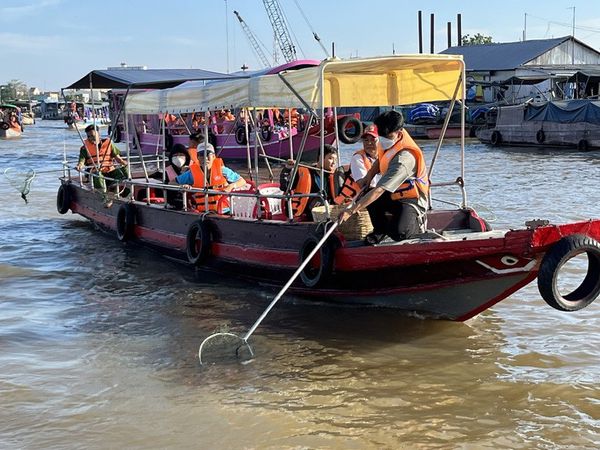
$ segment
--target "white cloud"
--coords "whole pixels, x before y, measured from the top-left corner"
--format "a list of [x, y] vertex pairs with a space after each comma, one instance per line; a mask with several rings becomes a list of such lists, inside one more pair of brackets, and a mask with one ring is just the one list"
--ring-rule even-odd
[[59, 36], [35, 36], [28, 34], [11, 33], [5, 32], [4, 33], [0, 32], [0, 41], [2, 45], [3, 52], [25, 52], [35, 54], [40, 54], [45, 53], [49, 50], [60, 50], [66, 43], [65, 39]]
[[4, 21], [10, 21], [23, 18], [31, 15], [35, 13], [40, 13], [45, 8], [60, 5], [64, 0], [41, 0], [43, 1], [17, 6], [12, 6], [0, 8], [0, 18]]

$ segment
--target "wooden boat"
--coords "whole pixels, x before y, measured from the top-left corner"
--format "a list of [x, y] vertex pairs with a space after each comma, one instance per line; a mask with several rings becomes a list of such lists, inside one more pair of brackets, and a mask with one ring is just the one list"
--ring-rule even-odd
[[23, 129], [22, 125], [18, 122], [12, 122], [11, 117], [15, 117], [18, 113], [18, 109], [16, 106], [8, 104], [2, 104], [0, 107], [0, 138], [14, 138], [22, 136]]
[[[600, 291], [600, 219], [561, 225], [532, 220], [519, 230], [492, 230], [467, 204], [463, 163], [458, 177], [433, 181], [431, 189], [459, 188], [461, 200], [454, 209], [431, 209], [428, 214], [428, 231], [414, 239], [398, 242], [385, 241], [373, 246], [348, 238], [349, 234], [340, 227], [319, 251], [290, 290], [295, 296], [344, 304], [387, 307], [437, 318], [463, 321], [494, 305], [537, 278], [541, 295], [548, 304], [563, 311], [573, 311], [585, 307], [597, 297]], [[103, 193], [91, 188], [81, 174], [74, 175], [67, 163], [57, 196], [57, 208], [62, 214], [70, 210], [87, 218], [119, 239], [146, 245], [193, 265], [277, 285], [283, 284], [316, 245], [330, 222], [292, 219], [286, 216], [284, 207], [294, 195], [277, 189], [276, 185], [258, 185], [256, 189], [230, 193], [231, 214], [199, 214], [191, 210], [172, 210], [164, 202], [163, 191], [179, 187], [134, 177], [123, 183], [131, 190], [126, 198], [117, 197], [108, 208]], [[169, 90], [159, 96], [153, 93], [132, 94], [126, 101], [125, 110], [133, 114], [217, 110], [225, 104], [245, 109], [250, 115], [256, 107], [307, 108], [311, 113], [311, 121], [329, 108], [408, 104], [426, 101], [451, 101], [450, 113], [459, 98], [464, 106], [465, 70], [461, 55], [399, 55], [387, 57], [347, 60], [325, 60], [320, 65], [292, 72], [241, 80], [224, 81], [188, 91], [185, 100], [169, 101]], [[587, 274], [580, 286], [570, 293], [562, 292], [557, 283], [558, 274], [565, 263], [580, 253], [588, 256]], [[448, 123], [447, 118], [429, 168], [430, 178]], [[253, 169], [257, 185], [259, 153], [255, 148]], [[320, 137], [324, 143], [325, 126], [320, 120]], [[464, 131], [461, 137], [461, 158], [464, 158]], [[223, 192], [204, 189], [196, 192], [219, 194]], [[190, 192], [183, 190], [184, 203]], [[461, 112], [464, 125], [464, 107]]]
[[480, 141], [496, 146], [506, 145], [513, 146], [554, 147], [570, 148], [585, 151], [600, 147], [600, 102], [586, 99], [544, 102], [540, 104], [530, 103], [497, 107], [490, 112], [487, 126], [477, 129], [476, 134]]

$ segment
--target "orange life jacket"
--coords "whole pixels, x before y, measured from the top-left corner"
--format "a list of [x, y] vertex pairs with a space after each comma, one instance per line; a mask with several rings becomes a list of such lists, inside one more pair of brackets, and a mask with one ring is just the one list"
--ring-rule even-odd
[[291, 120], [290, 117], [290, 111], [286, 109], [284, 112], [284, 119], [289, 122], [291, 128], [292, 127], [296, 127], [298, 123], [298, 116], [297, 109], [292, 107], [291, 112]]
[[87, 139], [85, 139], [84, 144], [87, 151], [86, 162], [85, 161], [86, 166], [90, 166], [94, 167], [98, 166], [101, 173], [106, 173], [114, 170], [114, 166], [112, 162], [112, 147], [110, 139], [103, 139], [98, 147]]
[[[334, 203], [338, 205], [351, 202], [361, 189], [358, 184], [351, 175], [349, 166], [344, 166], [344, 181], [340, 188], [335, 182], [336, 180], [337, 172], [330, 175], [330, 191], [332, 195]], [[365, 161], [365, 167], [370, 170], [370, 165], [367, 167], [367, 161]], [[363, 158], [368, 160], [364, 153]], [[369, 160], [368, 164], [371, 164]]]
[[[208, 189], [219, 190], [228, 185], [228, 183], [222, 172], [223, 165], [223, 161], [220, 157], [213, 160], [212, 166], [209, 172], [210, 178]], [[205, 179], [204, 172], [198, 163], [191, 163], [190, 168], [193, 178], [193, 187], [203, 189], [205, 186]], [[195, 202], [195, 207], [197, 211], [202, 212], [206, 211], [205, 202], [205, 195], [202, 193], [194, 193], [192, 197]], [[208, 194], [208, 211], [217, 211], [217, 203], [221, 195], [212, 194]]]
[[[311, 174], [308, 168], [304, 167], [298, 167], [295, 180], [294, 187], [291, 191], [292, 194], [308, 194], [311, 192], [312, 184]], [[293, 217], [298, 217], [303, 214], [310, 199], [310, 197], [292, 197], [291, 202], [293, 214]]]
[[194, 147], [189, 147], [187, 151], [190, 158], [191, 162], [195, 163], [199, 165], [200, 164], [198, 158], [197, 153], [198, 155], [198, 148]]
[[415, 159], [416, 163], [416, 176], [410, 177], [403, 183], [398, 188], [390, 197], [395, 200], [418, 199], [421, 193], [427, 196], [429, 192], [429, 183], [424, 156], [421, 150], [407, 132], [403, 130], [402, 138], [395, 143], [391, 148], [385, 151], [380, 147], [378, 148], [379, 172], [383, 175], [387, 172], [391, 160], [401, 151], [407, 151], [411, 153]]
[[19, 132], [22, 132], [22, 128], [20, 124], [17, 119], [11, 119], [9, 124], [12, 129]]

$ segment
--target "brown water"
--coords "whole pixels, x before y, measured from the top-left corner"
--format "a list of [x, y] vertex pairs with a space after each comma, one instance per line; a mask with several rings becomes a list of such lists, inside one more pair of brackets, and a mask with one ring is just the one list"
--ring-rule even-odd
[[[198, 365], [197, 350], [202, 339], [223, 325], [241, 334], [251, 326], [275, 293], [271, 290], [192, 270], [139, 247], [123, 245], [75, 215], [59, 216], [54, 208], [58, 174], [40, 173], [34, 182], [27, 206], [1, 174], [0, 188], [0, 449], [78, 448], [374, 448], [496, 448], [591, 449], [600, 447], [600, 302], [576, 313], [560, 313], [542, 301], [534, 283], [467, 323], [425, 321], [375, 309], [347, 309], [283, 300], [251, 338], [257, 358], [246, 364], [229, 361], [205, 367]], [[472, 141], [467, 148], [467, 178], [470, 197], [485, 217], [496, 216], [495, 228], [518, 227], [531, 218], [546, 218], [556, 223], [600, 216], [597, 184], [600, 153], [493, 149]], [[39, 122], [17, 140], [0, 140], [0, 168], [49, 170], [60, 167], [64, 145], [71, 158], [78, 153], [76, 135], [57, 122]], [[445, 172], [456, 167], [457, 145], [443, 152], [433, 180], [448, 181], [458, 174]], [[575, 266], [565, 282], [576, 281]], [[432, 142], [423, 146], [431, 155]]]

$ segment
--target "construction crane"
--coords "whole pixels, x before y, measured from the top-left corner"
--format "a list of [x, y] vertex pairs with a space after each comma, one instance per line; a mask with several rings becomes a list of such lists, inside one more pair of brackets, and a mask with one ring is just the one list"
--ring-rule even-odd
[[284, 59], [288, 62], [294, 61], [297, 59], [296, 50], [285, 22], [283, 14], [280, 6], [278, 0], [263, 0], [263, 3], [275, 34], [276, 41], [279, 43]]
[[262, 64], [264, 68], [271, 67], [271, 65], [265, 54], [259, 44], [258, 41], [250, 29], [237, 11], [233, 11], [237, 17], [243, 30], [248, 38], [255, 53]]

